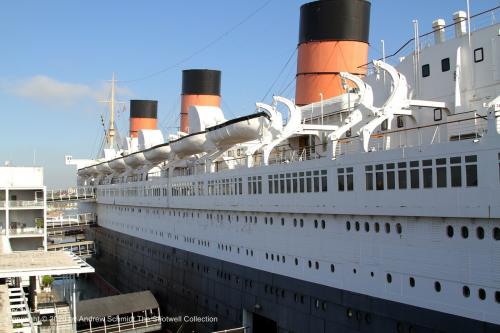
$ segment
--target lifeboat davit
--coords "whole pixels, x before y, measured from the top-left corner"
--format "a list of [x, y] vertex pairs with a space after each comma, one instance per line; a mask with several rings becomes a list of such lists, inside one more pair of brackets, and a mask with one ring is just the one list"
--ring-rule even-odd
[[207, 139], [218, 148], [230, 146], [240, 143], [251, 141], [257, 139], [262, 136], [262, 132], [270, 126], [270, 118], [268, 114], [263, 112], [253, 114], [233, 119], [217, 125], [207, 128]]
[[147, 162], [143, 152], [139, 151], [125, 156], [124, 159], [125, 163], [130, 167], [134, 169], [145, 164]]
[[169, 143], [172, 151], [180, 158], [197, 154], [202, 153], [206, 151], [204, 147], [207, 141], [207, 131], [202, 131], [204, 132], [199, 132], [187, 135]]
[[172, 149], [171, 148], [169, 143], [165, 143], [167, 144], [162, 144], [154, 146], [144, 151], [144, 155], [147, 160], [152, 163], [159, 163], [168, 160], [171, 154]]
[[108, 162], [112, 170], [113, 168], [113, 171], [120, 173], [126, 170], [126, 165], [124, 160], [125, 159], [121, 157], [112, 160]]

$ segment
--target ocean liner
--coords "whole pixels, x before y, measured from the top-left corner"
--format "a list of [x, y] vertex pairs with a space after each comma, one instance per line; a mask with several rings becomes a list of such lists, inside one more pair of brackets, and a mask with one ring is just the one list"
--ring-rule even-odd
[[99, 160], [74, 160], [67, 155], [67, 163], [78, 165], [78, 185], [94, 187], [97, 203], [88, 203], [80, 209], [96, 211], [99, 227], [92, 230], [98, 253], [93, 263], [97, 271], [123, 292], [150, 289], [161, 303], [162, 313], [174, 316], [181, 314], [218, 317], [216, 321], [191, 323], [193, 330], [207, 332], [241, 326], [252, 332], [500, 332], [500, 25], [495, 22], [499, 7], [473, 16], [463, 10], [453, 14], [453, 23], [448, 25], [441, 19], [434, 21], [432, 33], [416, 36], [391, 59], [368, 61], [370, 2], [362, 0], [332, 0], [307, 3], [301, 7], [295, 100], [274, 95], [272, 104], [257, 103], [257, 112], [228, 121], [220, 107], [221, 71], [196, 68], [183, 71], [182, 100], [179, 132], [166, 138], [157, 127], [157, 101], [133, 100], [130, 104], [130, 134], [118, 144], [113, 128], [108, 129], [108, 146]]

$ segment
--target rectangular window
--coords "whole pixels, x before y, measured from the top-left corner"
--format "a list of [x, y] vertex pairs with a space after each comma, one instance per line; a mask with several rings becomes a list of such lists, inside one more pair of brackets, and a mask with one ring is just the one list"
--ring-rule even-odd
[[296, 176], [292, 179], [293, 193], [297, 193], [298, 191], [298, 181], [296, 177]]
[[466, 168], [466, 186], [471, 187], [477, 187], [478, 185], [477, 163], [477, 155], [471, 155], [469, 156], [465, 156]]
[[304, 174], [305, 173], [301, 172], [298, 174], [301, 175], [299, 179], [299, 185], [300, 193], [304, 193], [305, 192], [304, 179]]
[[435, 108], [434, 111], [434, 121], [441, 121], [442, 119], [442, 109], [440, 108]]
[[347, 186], [347, 190], [349, 191], [353, 191], [354, 184], [353, 177], [353, 168], [351, 167], [347, 168], [346, 168]]
[[422, 161], [423, 169], [423, 184], [424, 188], [432, 188], [433, 184], [432, 165], [432, 160], [424, 160]]
[[380, 165], [376, 165], [376, 171], [375, 179], [376, 185], [376, 190], [384, 190], [384, 181], [383, 168], [383, 164], [378, 164]]
[[441, 66], [442, 72], [446, 72], [450, 70], [450, 60], [449, 58], [445, 58], [441, 60]]
[[258, 176], [258, 184], [257, 182], [258, 188], [258, 194], [262, 194], [262, 176]]
[[312, 180], [310, 174], [307, 178], [306, 176], [306, 190], [309, 194], [312, 190]]
[[397, 127], [399, 128], [403, 128], [404, 126], [404, 120], [403, 116], [398, 116], [397, 119]]
[[484, 59], [483, 49], [482, 47], [474, 50], [474, 61], [475, 63], [482, 62]]
[[419, 170], [419, 161], [411, 161], [410, 164], [410, 186], [412, 189], [416, 189], [420, 187]]
[[441, 158], [436, 160], [436, 175], [437, 187], [439, 188], [443, 188], [447, 187], [447, 177], [446, 164], [446, 160], [445, 158]]
[[282, 194], [286, 193], [285, 190], [285, 183], [284, 174], [281, 174], [279, 175], [280, 179], [280, 193]]
[[279, 193], [279, 182], [278, 175], [276, 174], [273, 176], [274, 180], [274, 193]]
[[426, 77], [430, 76], [430, 64], [426, 64], [422, 66], [422, 77]]
[[268, 181], [269, 193], [272, 194], [273, 194], [273, 185], [272, 176], [270, 175], [268, 175]]
[[321, 170], [321, 176], [322, 192], [327, 192], [328, 188], [327, 181], [327, 170]]
[[451, 180], [451, 186], [454, 187], [461, 187], [462, 185], [461, 164], [461, 157], [451, 157], [450, 160], [451, 168], [450, 166]]
[[338, 191], [343, 191], [345, 190], [344, 181], [344, 176], [343, 174], [339, 174], [338, 177]]
[[371, 166], [365, 166], [365, 176], [366, 186], [366, 190], [370, 191], [373, 190], [373, 166], [369, 165]]
[[387, 188], [388, 190], [392, 190], [395, 189], [395, 174], [394, 170], [388, 170], [387, 173]]

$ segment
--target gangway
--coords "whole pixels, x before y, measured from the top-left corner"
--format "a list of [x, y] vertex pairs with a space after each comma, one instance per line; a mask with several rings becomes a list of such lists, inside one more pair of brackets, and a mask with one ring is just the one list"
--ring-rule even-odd
[[76, 242], [70, 242], [55, 244], [49, 244], [47, 248], [49, 252], [50, 251], [70, 251], [74, 254], [80, 257], [84, 258], [88, 258], [95, 254], [95, 246], [94, 241], [78, 241]]
[[48, 217], [46, 222], [48, 235], [62, 235], [66, 233], [71, 231], [80, 230], [85, 227], [91, 226], [96, 224], [96, 219], [94, 213], [84, 213], [82, 214], [78, 214], [66, 216], [62, 215], [55, 217]]
[[47, 190], [46, 195], [46, 202], [69, 201], [95, 201], [96, 196], [94, 187], [86, 186], [76, 187], [66, 189], [54, 190]]

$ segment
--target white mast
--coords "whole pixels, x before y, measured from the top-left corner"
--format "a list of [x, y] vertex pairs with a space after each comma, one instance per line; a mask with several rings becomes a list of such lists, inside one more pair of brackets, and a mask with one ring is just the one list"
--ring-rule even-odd
[[116, 89], [116, 84], [117, 80], [115, 78], [115, 73], [113, 72], [111, 81], [107, 81], [111, 83], [111, 96], [110, 100], [104, 100], [100, 102], [109, 104], [109, 111], [110, 115], [109, 120], [108, 130], [106, 133], [106, 141], [108, 144], [108, 148], [113, 148], [116, 134], [115, 127], [115, 105], [117, 102], [115, 101]]

